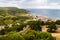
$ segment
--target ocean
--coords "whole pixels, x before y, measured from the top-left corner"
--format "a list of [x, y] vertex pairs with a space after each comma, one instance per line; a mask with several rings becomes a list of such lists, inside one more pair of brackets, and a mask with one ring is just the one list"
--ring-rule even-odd
[[26, 9], [28, 10], [32, 13], [31, 14], [42, 16], [44, 16], [50, 18], [60, 19], [60, 9]]

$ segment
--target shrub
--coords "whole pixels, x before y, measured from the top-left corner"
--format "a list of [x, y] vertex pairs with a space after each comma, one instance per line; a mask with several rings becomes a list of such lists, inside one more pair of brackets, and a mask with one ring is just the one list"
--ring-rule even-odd
[[49, 29], [46, 31], [51, 32], [55, 32], [57, 29], [56, 24], [54, 22], [50, 22], [50, 23], [47, 28]]
[[10, 33], [5, 35], [1, 37], [0, 36], [0, 40], [24, 40], [24, 38], [19, 34], [15, 32], [10, 32]]
[[37, 31], [41, 31], [42, 29], [41, 30], [42, 21], [30, 21], [29, 20], [28, 25], [30, 25], [30, 28], [33, 30]]
[[52, 36], [50, 33], [46, 32], [42, 32], [31, 30], [29, 31], [25, 34], [23, 34], [23, 36], [25, 39], [26, 40], [57, 40], [53, 37]]
[[60, 20], [56, 20], [56, 22], [55, 23], [59, 25], [60, 25]]
[[52, 35], [50, 33], [44, 32], [37, 32], [37, 39], [44, 40], [55, 40], [54, 36], [53, 38]]

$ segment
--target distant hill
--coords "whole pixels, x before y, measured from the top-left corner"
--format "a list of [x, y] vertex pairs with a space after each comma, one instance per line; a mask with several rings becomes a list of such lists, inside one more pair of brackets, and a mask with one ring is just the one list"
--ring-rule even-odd
[[0, 15], [8, 15], [6, 14], [13, 15], [20, 14], [24, 13], [25, 14], [29, 13], [29, 11], [25, 9], [21, 9], [14, 7], [0, 7]]

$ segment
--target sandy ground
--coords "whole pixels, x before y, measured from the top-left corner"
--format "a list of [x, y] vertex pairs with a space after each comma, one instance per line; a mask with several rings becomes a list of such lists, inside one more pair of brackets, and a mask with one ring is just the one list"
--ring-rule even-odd
[[[56, 31], [58, 32], [54, 33], [50, 33], [52, 34], [52, 36], [56, 37], [56, 40], [60, 40], [60, 29], [59, 27]], [[44, 32], [48, 32], [45, 30], [47, 30], [46, 26], [43, 26], [42, 31]]]
[[56, 37], [56, 40], [60, 40], [60, 33], [52, 33], [51, 32], [52, 36]]
[[60, 28], [58, 28], [57, 31], [57, 33], [52, 33], [51, 32], [52, 36], [56, 37], [56, 40], [60, 40]]

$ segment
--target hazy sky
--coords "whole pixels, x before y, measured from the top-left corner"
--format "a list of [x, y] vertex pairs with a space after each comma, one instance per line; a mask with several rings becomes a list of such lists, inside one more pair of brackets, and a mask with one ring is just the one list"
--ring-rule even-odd
[[26, 8], [36, 8], [40, 9], [42, 8], [45, 9], [43, 8], [50, 9], [60, 9], [60, 0], [0, 0], [0, 7], [13, 7]]

